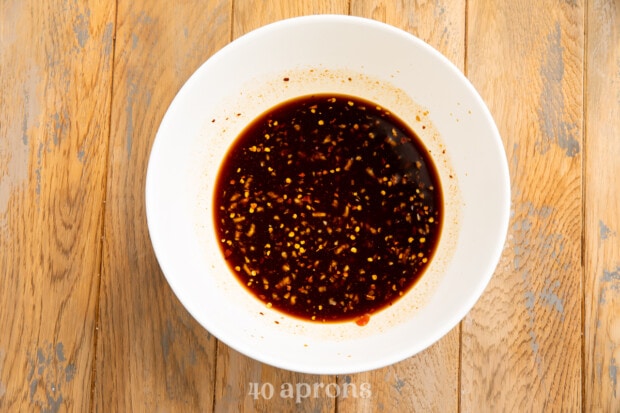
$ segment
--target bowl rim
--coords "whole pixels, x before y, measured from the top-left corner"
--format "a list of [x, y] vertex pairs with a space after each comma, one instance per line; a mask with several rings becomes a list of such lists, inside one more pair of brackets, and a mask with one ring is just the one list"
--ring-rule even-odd
[[[487, 106], [475, 88], [455, 64], [434, 48], [416, 36], [404, 30], [379, 21], [363, 17], [333, 14], [322, 14], [295, 17], [284, 19], [262, 26], [242, 35], [224, 46], [209, 57], [187, 80], [177, 93], [165, 113], [152, 145], [146, 172], [145, 202], [148, 231], [155, 254], [161, 269], [169, 285], [183, 306], [199, 323], [204, 328], [231, 348], [256, 360], [277, 367], [293, 371], [315, 374], [346, 374], [372, 370], [393, 364], [422, 351], [436, 342], [456, 326], [469, 312], [480, 298], [491, 279], [500, 260], [508, 232], [510, 204], [510, 178], [506, 155], [499, 131]], [[445, 323], [423, 342], [414, 349], [404, 348], [399, 353], [393, 353], [361, 362], [344, 370], [336, 366], [298, 364], [294, 365], [259, 352], [252, 351], [243, 344], [221, 338], [219, 333], [206, 326], [201, 317], [185, 305], [181, 292], [166, 264], [160, 260], [166, 253], [163, 249], [153, 216], [155, 206], [153, 202], [154, 178], [153, 174], [154, 162], [154, 155], [159, 149], [158, 138], [163, 125], [168, 119], [170, 108], [178, 103], [187, 88], [191, 87], [192, 79], [208, 64], [215, 64], [228, 53], [233, 52], [235, 48], [263, 33], [283, 30], [301, 23], [310, 24], [315, 23], [348, 24], [369, 26], [405, 38], [432, 55], [450, 70], [468, 90], [481, 110], [494, 138], [495, 150], [502, 155], [500, 161], [503, 194], [500, 196], [506, 201], [501, 207], [502, 214], [497, 234], [501, 240], [493, 251], [489, 251], [488, 268], [480, 269], [484, 276], [480, 276], [474, 292], [465, 299], [460, 306], [461, 311], [453, 313], [449, 323]]]

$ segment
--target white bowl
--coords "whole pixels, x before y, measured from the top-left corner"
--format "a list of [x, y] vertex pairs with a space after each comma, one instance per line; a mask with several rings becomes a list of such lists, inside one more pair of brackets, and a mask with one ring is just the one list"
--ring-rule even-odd
[[[260, 28], [232, 42], [211, 57], [191, 77], [177, 95], [163, 119], [152, 148], [146, 183], [146, 207], [151, 240], [163, 273], [180, 301], [198, 322], [225, 344], [261, 362], [294, 371], [322, 374], [344, 374], [374, 369], [397, 362], [424, 350], [452, 329], [471, 309], [490, 280], [503, 249], [509, 218], [510, 190], [506, 156], [495, 123], [479, 95], [459, 70], [437, 51], [411, 34], [375, 21], [347, 16], [325, 15], [289, 19]], [[260, 113], [289, 98], [319, 92], [345, 93], [374, 101], [398, 115], [420, 136], [432, 155], [440, 174], [444, 198], [444, 223], [437, 253], [420, 281], [395, 304], [373, 315], [368, 325], [361, 327], [353, 323], [318, 323], [299, 320], [267, 307], [247, 291], [230, 272], [215, 238], [212, 206], [214, 184], [220, 163], [239, 132]]]

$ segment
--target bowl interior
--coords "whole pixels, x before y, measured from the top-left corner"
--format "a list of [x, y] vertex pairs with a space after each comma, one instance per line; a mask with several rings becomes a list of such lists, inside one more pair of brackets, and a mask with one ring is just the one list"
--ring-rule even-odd
[[[197, 321], [226, 344], [257, 360], [295, 371], [324, 374], [342, 374], [378, 368], [401, 360], [426, 348], [453, 328], [470, 310], [486, 286], [497, 264], [507, 231], [510, 198], [507, 165], [503, 146], [491, 115], [476, 91], [454, 65], [425, 43], [407, 33], [375, 21], [347, 16], [310, 16], [278, 22], [245, 35], [218, 52], [197, 70], [176, 96], [162, 122], [152, 149], [147, 175], [146, 202], [149, 229], [156, 255], [171, 288]], [[419, 135], [429, 149], [439, 171], [444, 197], [444, 222], [440, 244], [432, 262], [419, 283], [396, 304], [372, 316], [370, 323], [362, 328], [353, 323], [319, 324], [301, 321], [265, 307], [241, 286], [225, 264], [213, 231], [212, 208], [213, 188], [220, 164], [230, 144], [248, 123], [271, 107], [292, 97], [323, 92], [343, 93], [374, 101], [399, 116]]]

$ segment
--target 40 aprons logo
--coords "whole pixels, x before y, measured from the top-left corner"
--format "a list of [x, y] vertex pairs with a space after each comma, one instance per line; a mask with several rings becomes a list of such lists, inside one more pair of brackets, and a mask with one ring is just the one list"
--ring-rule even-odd
[[338, 397], [343, 398], [370, 398], [372, 394], [371, 384], [366, 382], [359, 384], [348, 382], [340, 384], [335, 382], [327, 383], [318, 382], [316, 383], [292, 383], [286, 382], [281, 384], [279, 388], [268, 382], [262, 383], [254, 382], [250, 382], [248, 395], [255, 400], [262, 399], [269, 400], [274, 397], [278, 397], [284, 399], [294, 399], [297, 404], [308, 398], [317, 398], [321, 397], [334, 398]]

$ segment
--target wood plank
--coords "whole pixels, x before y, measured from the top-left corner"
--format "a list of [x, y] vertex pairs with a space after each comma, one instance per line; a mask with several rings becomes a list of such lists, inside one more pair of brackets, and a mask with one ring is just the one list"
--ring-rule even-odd
[[[296, 373], [272, 367], [253, 360], [233, 350], [225, 344], [218, 342], [217, 369], [219, 378], [216, 382], [215, 397], [215, 411], [220, 412], [236, 411], [240, 412], [263, 411], [292, 411], [300, 409], [326, 412], [335, 410], [335, 399], [327, 397], [307, 397], [298, 401], [294, 398], [280, 397], [282, 386], [312, 386], [316, 383], [325, 386], [335, 382], [335, 377]], [[348, 2], [344, 0], [287, 1], [267, 0], [259, 2], [247, 0], [234, 1], [232, 38], [236, 38], [254, 29], [276, 21], [301, 15], [333, 13], [348, 14]], [[254, 385], [267, 388], [271, 386], [274, 390], [274, 397], [268, 398], [261, 395], [255, 398], [249, 394]]]
[[[373, 397], [365, 398], [338, 398], [338, 412], [419, 411], [449, 412], [458, 410], [459, 351], [460, 347], [460, 327], [457, 327], [435, 344], [420, 354], [391, 366], [370, 372], [356, 374], [347, 379], [355, 383], [370, 383]], [[465, 1], [439, 2], [355, 0], [351, 3], [351, 14], [375, 19], [396, 26], [417, 36], [437, 49], [462, 70], [464, 65]]]
[[585, 226], [585, 268], [584, 391], [584, 411], [605, 412], [620, 411], [620, 385], [618, 381], [618, 368], [620, 361], [620, 267], [620, 179], [620, 3], [612, 0], [594, 0], [588, 2], [586, 82], [586, 128], [584, 180]]
[[270, 23], [283, 19], [313, 14], [348, 14], [348, 1], [342, 0], [337, 0], [333, 1], [327, 0], [294, 1], [286, 0], [264, 0], [259, 2], [248, 0], [233, 1], [233, 19], [232, 34], [234, 39], [248, 32]]
[[581, 338], [582, 272], [581, 265], [583, 104], [584, 6], [582, 1], [554, 2], [472, 0], [468, 3], [467, 74], [486, 101], [495, 117], [507, 151], [511, 176], [513, 209], [507, 242], [498, 270], [482, 298], [462, 324], [462, 369], [461, 408], [467, 411], [581, 411]]
[[65, 1], [27, 2], [9, 0], [0, 3], [0, 146], [0, 358], [0, 411], [88, 411], [91, 406], [91, 381], [94, 356], [94, 337], [101, 253], [102, 216], [105, 182], [112, 65], [111, 51], [115, 3]]
[[132, 1], [119, 3], [117, 18], [111, 134], [105, 217], [105, 231], [94, 399], [97, 411], [210, 411], [212, 407], [216, 341], [192, 319], [175, 297], [161, 273], [152, 249], [147, 230], [144, 201], [145, 173], [151, 145], [160, 122], [172, 99], [193, 71], [213, 53], [229, 41], [231, 1], [211, 1], [166, 2]]

